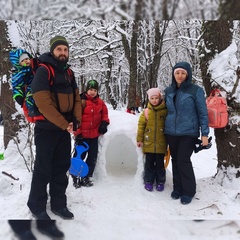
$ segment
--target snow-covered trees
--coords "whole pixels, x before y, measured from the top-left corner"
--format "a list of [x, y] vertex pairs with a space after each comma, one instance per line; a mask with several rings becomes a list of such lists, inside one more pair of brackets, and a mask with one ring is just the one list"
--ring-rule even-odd
[[[0, 0], [0, 18], [9, 20], [13, 19], [18, 20], [61, 20], [63, 19], [74, 20], [135, 20], [141, 19], [143, 20], [150, 20], [193, 19], [213, 20], [218, 18], [219, 15], [218, 10], [221, 0], [143, 0], [136, 0], [132, 1], [124, 0], [73, 0], [66, 1], [60, 0], [40, 0], [36, 1], [28, 0], [30, 1], [22, 0]], [[236, 0], [229, 0], [226, 2], [234, 2], [236, 5]]]
[[[225, 32], [222, 31], [223, 27], [221, 22], [216, 21], [184, 20], [175, 21], [133, 20], [129, 21], [85, 20], [78, 21], [70, 20], [59, 21], [58, 19], [53, 21], [7, 21], [9, 34], [13, 47], [21, 47], [25, 48], [32, 53], [48, 51], [50, 38], [55, 35], [63, 35], [68, 39], [70, 46], [70, 63], [76, 75], [80, 90], [82, 92], [85, 88], [85, 83], [90, 79], [96, 79], [100, 84], [100, 95], [106, 102], [112, 105], [114, 109], [119, 109], [134, 105], [136, 95], [140, 96], [143, 106], [146, 102], [146, 91], [151, 87], [159, 87], [162, 91], [171, 81], [171, 70], [173, 65], [178, 61], [188, 61], [192, 65], [193, 71], [193, 81], [197, 84], [204, 86], [208, 95], [212, 86], [209, 81], [209, 72], [208, 55], [212, 53], [211, 57], [225, 49], [230, 43], [234, 37], [237, 47], [236, 56], [239, 57], [239, 50], [240, 29], [238, 21], [233, 24], [227, 23]], [[232, 87], [235, 92], [235, 99], [228, 104], [234, 103], [235, 111], [235, 115], [239, 115], [239, 104], [240, 100], [238, 96], [239, 90], [237, 86], [234, 89], [233, 82]], [[239, 119], [233, 124], [236, 128], [235, 134], [239, 134]], [[219, 154], [223, 148], [220, 147], [222, 143], [220, 140], [219, 147]], [[215, 27], [205, 29], [213, 23]], [[226, 157], [219, 157], [219, 159], [229, 159]], [[205, 28], [201, 28], [203, 23]], [[203, 45], [203, 39], [206, 39]], [[213, 42], [217, 39], [217, 43]], [[213, 45], [213, 49], [209, 48]]]

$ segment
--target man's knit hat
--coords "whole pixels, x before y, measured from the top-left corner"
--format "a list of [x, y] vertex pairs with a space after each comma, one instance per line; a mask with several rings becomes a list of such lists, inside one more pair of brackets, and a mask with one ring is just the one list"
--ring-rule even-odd
[[69, 49], [69, 45], [65, 37], [61, 36], [58, 35], [58, 36], [53, 37], [50, 41], [50, 52], [53, 52], [55, 48], [59, 45], [64, 45], [68, 47]]
[[96, 89], [98, 92], [99, 85], [98, 87], [98, 82], [95, 80], [91, 80], [87, 82], [86, 91], [88, 91], [90, 89]]
[[147, 91], [148, 97], [149, 100], [152, 96], [159, 96], [161, 99], [161, 94], [159, 89], [157, 88], [152, 88]]

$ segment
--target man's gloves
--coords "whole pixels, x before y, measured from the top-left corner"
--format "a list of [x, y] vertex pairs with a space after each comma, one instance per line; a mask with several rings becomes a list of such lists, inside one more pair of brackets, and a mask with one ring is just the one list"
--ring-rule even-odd
[[75, 144], [78, 145], [82, 145], [84, 141], [82, 134], [81, 133], [77, 135], [75, 139]]
[[202, 141], [199, 139], [198, 138], [195, 144], [195, 147], [194, 152], [197, 153], [202, 150], [204, 149], [208, 149], [211, 148], [212, 144], [211, 142], [212, 138], [213, 137], [209, 137], [208, 140], [208, 145], [204, 146], [201, 145]]
[[107, 127], [109, 123], [105, 121], [102, 121], [99, 127], [98, 132], [101, 134], [105, 134], [107, 131]]

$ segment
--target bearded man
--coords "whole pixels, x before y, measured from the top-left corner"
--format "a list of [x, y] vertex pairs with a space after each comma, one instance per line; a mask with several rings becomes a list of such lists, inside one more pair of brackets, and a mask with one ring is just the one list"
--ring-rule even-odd
[[49, 189], [50, 203], [50, 208], [53, 213], [65, 219], [74, 219], [74, 214], [67, 209], [67, 202], [66, 189], [68, 185], [68, 180], [67, 173], [70, 167], [71, 153], [71, 138], [70, 133], [73, 133], [74, 122], [81, 123], [82, 109], [78, 86], [77, 86], [73, 72], [69, 67], [68, 63], [69, 57], [69, 45], [65, 37], [61, 36], [55, 36], [50, 41], [50, 52], [42, 54], [39, 58], [40, 64], [37, 70], [31, 85], [33, 97], [36, 105], [39, 111], [43, 116], [43, 120], [36, 121], [34, 131], [36, 150], [36, 156], [29, 198], [27, 204], [34, 217], [39, 220], [49, 220], [50, 218], [46, 210], [47, 200], [48, 196], [47, 189]]

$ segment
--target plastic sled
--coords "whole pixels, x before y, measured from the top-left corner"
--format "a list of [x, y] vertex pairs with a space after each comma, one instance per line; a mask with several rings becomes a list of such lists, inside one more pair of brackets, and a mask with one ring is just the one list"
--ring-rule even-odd
[[69, 171], [69, 173], [77, 177], [84, 177], [88, 174], [89, 170], [87, 163], [82, 160], [81, 157], [82, 153], [83, 153], [89, 150], [89, 145], [85, 142], [84, 141], [82, 145], [77, 145], [75, 148], [76, 153], [77, 153], [75, 157], [71, 158], [71, 165]]
[[164, 168], [166, 169], [168, 166], [170, 159], [170, 150], [168, 146], [167, 151], [167, 152], [164, 157]]

